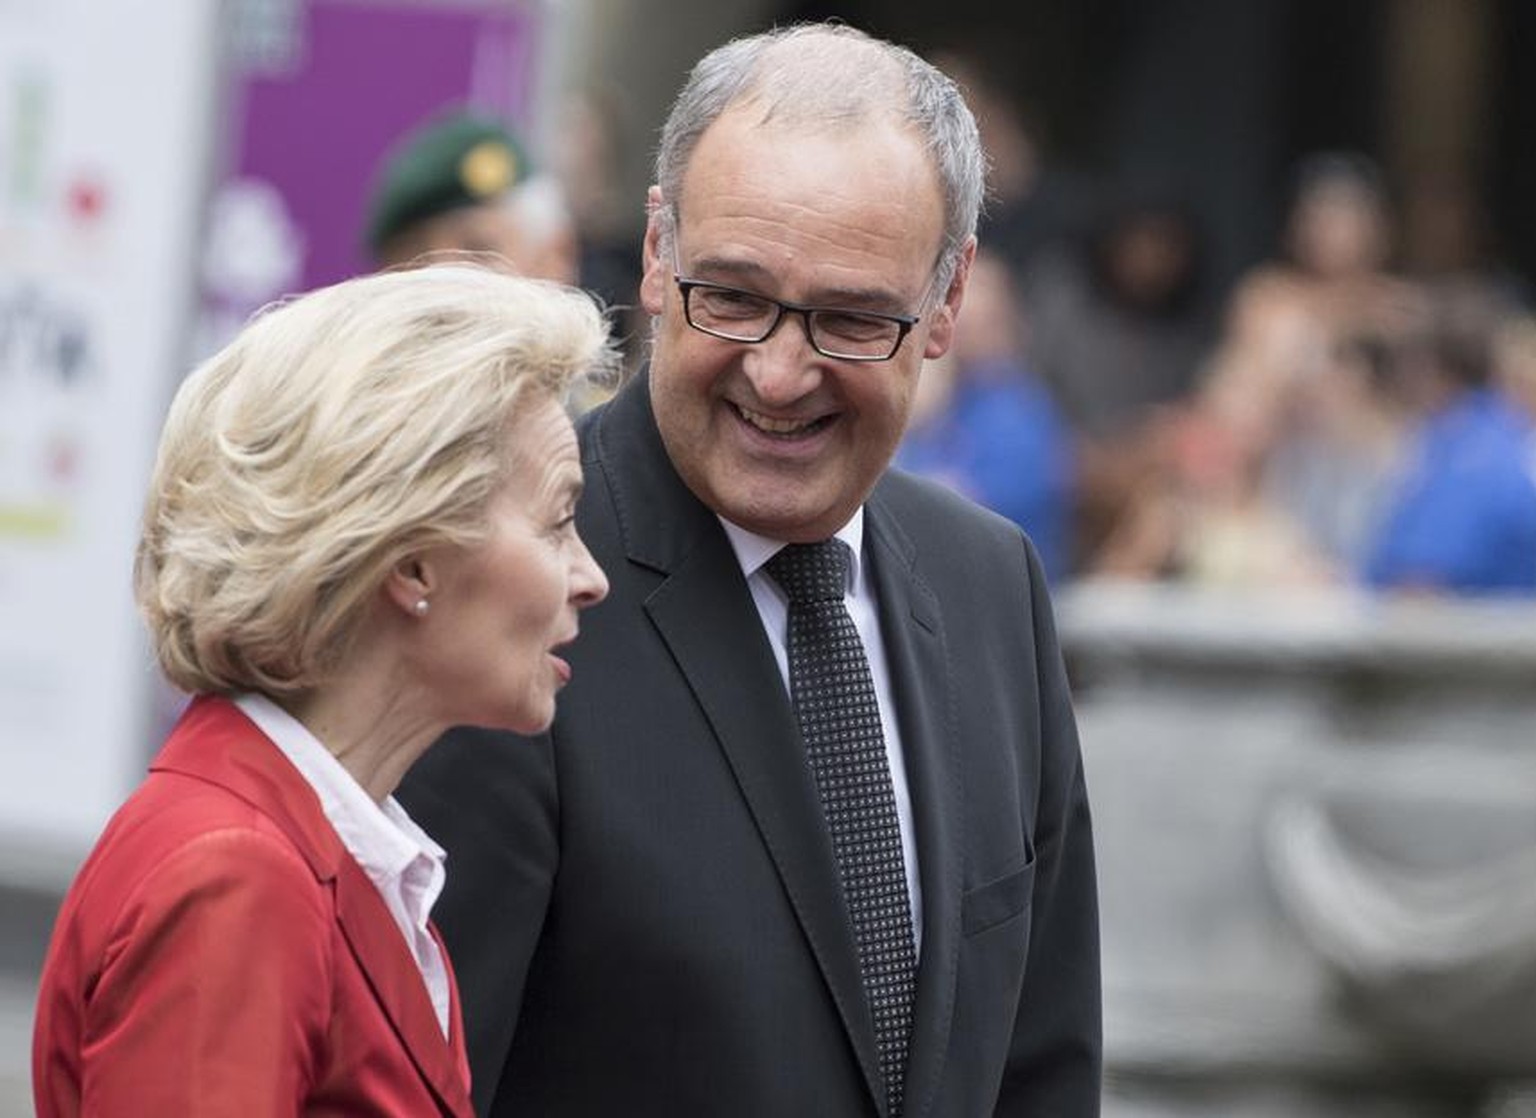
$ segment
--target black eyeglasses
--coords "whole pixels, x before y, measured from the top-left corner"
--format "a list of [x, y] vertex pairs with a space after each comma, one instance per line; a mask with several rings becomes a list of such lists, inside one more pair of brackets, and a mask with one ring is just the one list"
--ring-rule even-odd
[[787, 311], [801, 316], [810, 345], [821, 355], [832, 359], [854, 361], [882, 361], [892, 358], [920, 316], [851, 310], [795, 304], [737, 288], [674, 275], [683, 300], [685, 319], [691, 327], [717, 338], [751, 344], [766, 341], [778, 327]]
[[891, 359], [928, 305], [943, 269], [936, 268], [918, 304], [919, 314], [901, 314], [797, 304], [723, 284], [689, 278], [681, 275], [675, 206], [669, 209], [671, 250], [675, 281], [682, 297], [685, 319], [689, 326], [705, 334], [733, 342], [756, 344], [768, 340], [788, 313], [799, 314], [810, 346], [819, 354], [833, 360], [876, 362]]

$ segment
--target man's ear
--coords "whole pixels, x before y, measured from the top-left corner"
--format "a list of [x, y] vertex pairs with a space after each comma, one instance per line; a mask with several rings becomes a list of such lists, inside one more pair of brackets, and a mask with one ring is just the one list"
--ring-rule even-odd
[[643, 245], [643, 272], [640, 287], [640, 302], [650, 316], [659, 316], [663, 310], [666, 292], [671, 278], [672, 261], [665, 242], [668, 231], [665, 224], [672, 219], [659, 186], [652, 184], [647, 193], [647, 222]]
[[925, 358], [932, 359], [942, 356], [953, 343], [956, 324], [977, 247], [976, 237], [972, 236], [968, 240], [959, 255], [954, 272], [943, 298], [936, 304], [924, 354]]

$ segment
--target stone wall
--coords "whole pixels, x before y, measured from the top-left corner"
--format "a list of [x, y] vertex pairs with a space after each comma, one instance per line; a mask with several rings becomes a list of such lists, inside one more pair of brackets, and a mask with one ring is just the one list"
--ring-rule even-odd
[[1384, 602], [1345, 595], [1227, 597], [1169, 588], [1085, 585], [1058, 594], [1058, 617], [1074, 683], [1097, 832], [1104, 935], [1107, 1118], [1333, 1118], [1530, 1118], [1536, 1110], [1536, 860], [1536, 607], [1503, 603]]

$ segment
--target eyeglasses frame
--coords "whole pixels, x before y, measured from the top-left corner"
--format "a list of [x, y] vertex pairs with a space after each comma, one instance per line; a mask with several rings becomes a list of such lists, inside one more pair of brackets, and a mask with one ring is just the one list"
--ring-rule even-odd
[[[803, 331], [809, 345], [820, 355], [831, 360], [855, 362], [879, 362], [893, 359], [913, 327], [921, 321], [922, 314], [904, 314], [810, 304], [801, 304], [775, 298], [752, 290], [686, 276], [681, 273], [678, 257], [677, 217], [674, 209], [671, 218], [670, 236], [674, 268], [673, 277], [681, 295], [685, 321], [692, 328], [708, 336], [743, 344], [760, 344], [768, 340], [778, 329], [787, 313], [799, 314]], [[728, 334], [699, 325], [693, 319], [690, 302], [690, 292], [700, 288], [745, 295], [773, 305], [777, 309], [774, 317], [760, 336], [754, 338]], [[811, 316], [815, 313], [829, 313], [875, 318], [894, 323], [899, 330], [889, 352], [883, 356], [856, 355], [828, 352], [818, 344], [811, 326]], [[936, 267], [919, 303], [919, 312], [926, 311], [942, 268]]]

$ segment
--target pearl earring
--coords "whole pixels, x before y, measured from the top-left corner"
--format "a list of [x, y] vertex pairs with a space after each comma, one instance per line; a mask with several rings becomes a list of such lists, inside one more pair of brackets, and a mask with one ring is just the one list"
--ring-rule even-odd
[[414, 604], [414, 612], [419, 617], [423, 617], [429, 612], [430, 604], [426, 598], [420, 598]]

